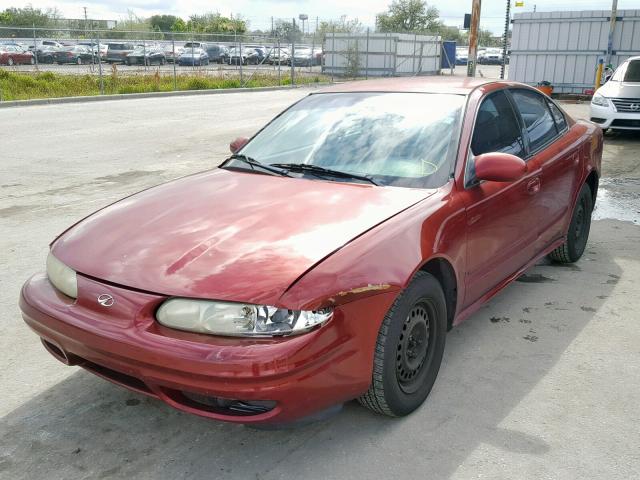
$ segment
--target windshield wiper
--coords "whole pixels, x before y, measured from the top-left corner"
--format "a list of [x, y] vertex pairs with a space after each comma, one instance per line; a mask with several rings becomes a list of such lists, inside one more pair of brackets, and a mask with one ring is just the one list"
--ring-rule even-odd
[[271, 168], [271, 166], [263, 164], [253, 158], [246, 155], [240, 154], [234, 154], [226, 159], [224, 163], [220, 165], [220, 168], [224, 168], [230, 160], [238, 160], [248, 164], [253, 171], [257, 167], [277, 175], [291, 177], [287, 172], [277, 168]]
[[348, 178], [365, 181], [377, 186], [379, 184], [369, 176], [350, 173], [326, 168], [311, 164], [293, 163], [276, 163], [270, 165], [277, 167], [286, 169], [290, 171], [306, 172], [344, 178]]

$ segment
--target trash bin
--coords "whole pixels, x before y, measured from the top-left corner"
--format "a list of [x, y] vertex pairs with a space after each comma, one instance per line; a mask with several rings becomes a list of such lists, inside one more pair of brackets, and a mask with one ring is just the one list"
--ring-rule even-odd
[[551, 96], [553, 92], [553, 87], [551, 83], [547, 81], [542, 81], [537, 84], [536, 88], [542, 92], [549, 96]]

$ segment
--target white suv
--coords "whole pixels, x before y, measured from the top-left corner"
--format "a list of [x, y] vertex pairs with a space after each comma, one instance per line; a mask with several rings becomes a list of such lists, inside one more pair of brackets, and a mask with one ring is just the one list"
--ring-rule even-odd
[[640, 130], [640, 56], [630, 58], [620, 65], [609, 80], [595, 92], [591, 102], [590, 120], [601, 126], [604, 130], [609, 129]]

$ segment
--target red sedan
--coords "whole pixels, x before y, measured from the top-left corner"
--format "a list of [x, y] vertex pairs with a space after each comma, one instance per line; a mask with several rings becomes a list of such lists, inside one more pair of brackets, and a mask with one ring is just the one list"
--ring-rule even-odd
[[554, 101], [528, 86], [517, 83], [420, 77], [343, 84], [308, 96], [286, 110], [249, 140], [234, 141], [234, 154], [217, 168], [149, 189], [102, 209], [74, 225], [52, 242], [46, 273], [33, 276], [23, 287], [20, 304], [25, 321], [41, 338], [46, 349], [65, 364], [78, 365], [117, 384], [160, 399], [181, 410], [216, 419], [248, 423], [284, 423], [320, 414], [354, 398], [375, 412], [393, 416], [407, 415], [422, 404], [435, 382], [445, 346], [446, 333], [546, 254], [558, 262], [576, 262], [584, 252], [599, 181], [603, 134], [595, 124], [571, 119]]
[[17, 45], [0, 45], [0, 64], [10, 66], [22, 64], [35, 64], [35, 57], [33, 53], [24, 49]]

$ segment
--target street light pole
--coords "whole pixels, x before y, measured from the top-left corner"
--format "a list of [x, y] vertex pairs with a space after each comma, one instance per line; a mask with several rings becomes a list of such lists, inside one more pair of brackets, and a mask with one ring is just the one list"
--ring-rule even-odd
[[472, 6], [471, 21], [469, 35], [469, 46], [467, 66], [467, 77], [475, 77], [477, 54], [478, 40], [481, 4], [481, 0], [472, 0]]

